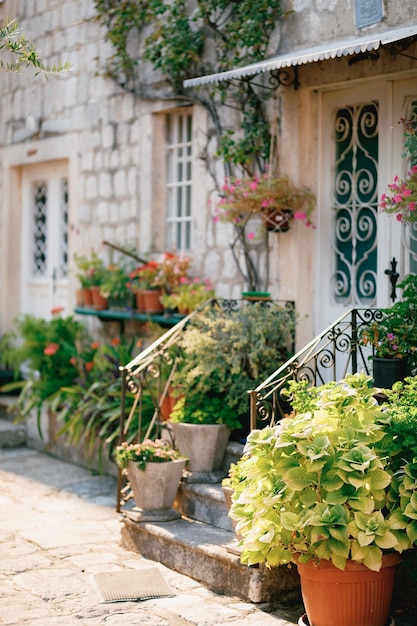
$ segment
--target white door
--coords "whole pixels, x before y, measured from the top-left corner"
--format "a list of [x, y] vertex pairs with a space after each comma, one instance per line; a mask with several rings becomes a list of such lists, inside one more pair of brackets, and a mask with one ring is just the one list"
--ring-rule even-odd
[[26, 168], [22, 172], [22, 232], [22, 312], [49, 319], [53, 309], [62, 307], [66, 310], [68, 299], [68, 287], [67, 283], [68, 261], [68, 179], [66, 163], [47, 163]]
[[[412, 242], [408, 244], [411, 253], [406, 251], [406, 234], [395, 218], [382, 214], [378, 207], [380, 197], [396, 174], [402, 175], [405, 162], [402, 158], [402, 127], [398, 123], [401, 118], [408, 118], [417, 112], [417, 80], [409, 81], [382, 81], [369, 86], [323, 94], [321, 110], [321, 178], [319, 208], [317, 268], [316, 311], [315, 330], [317, 335], [339, 317], [352, 308], [385, 307], [392, 303], [392, 286], [389, 272], [395, 259], [395, 268], [401, 279], [412, 267]], [[417, 239], [417, 231], [414, 231], [414, 244]]]

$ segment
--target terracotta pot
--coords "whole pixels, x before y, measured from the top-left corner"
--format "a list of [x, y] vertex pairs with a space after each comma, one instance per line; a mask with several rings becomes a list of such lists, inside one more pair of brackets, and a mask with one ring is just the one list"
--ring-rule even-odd
[[80, 289], [77, 289], [75, 294], [76, 296], [76, 307], [84, 307], [84, 289]]
[[408, 370], [408, 362], [407, 358], [398, 359], [373, 357], [373, 370], [374, 386], [380, 388], [391, 389], [393, 384], [398, 381], [402, 381], [407, 376]]
[[160, 301], [161, 291], [157, 290], [144, 290], [143, 294], [144, 298], [145, 309], [146, 313], [153, 314], [163, 313], [163, 307]]
[[189, 468], [191, 472], [213, 472], [221, 469], [222, 464], [231, 431], [229, 427], [223, 424], [198, 424], [176, 423], [172, 422], [172, 428], [176, 444], [181, 453], [189, 458]]
[[84, 288], [83, 291], [83, 306], [88, 307], [92, 307], [93, 303], [93, 299], [92, 292], [90, 288]]
[[107, 299], [105, 298], [100, 294], [99, 287], [93, 287], [91, 288], [92, 296], [92, 301], [93, 307], [97, 310], [102, 310], [107, 308]]
[[177, 401], [177, 399], [171, 396], [168, 392], [163, 401], [160, 408], [160, 412], [161, 420], [164, 421], [168, 421], [175, 405]]
[[143, 290], [138, 290], [135, 292], [136, 308], [139, 312], [141, 312], [145, 311], [145, 303], [144, 294]]
[[[298, 621], [298, 626], [311, 626], [307, 616], [306, 614], [302, 616], [301, 616]], [[389, 617], [386, 626], [395, 626], [395, 621], [390, 615]]]
[[338, 569], [329, 561], [324, 560], [315, 565], [312, 561], [305, 564], [297, 564], [301, 585], [303, 600], [310, 626], [387, 626], [392, 595], [395, 570], [402, 557], [397, 553], [391, 553], [383, 556], [383, 563], [380, 572], [372, 571], [365, 566], [351, 561], [347, 562], [345, 570]]
[[134, 498], [137, 506], [144, 511], [163, 510], [172, 508], [185, 465], [185, 460], [180, 459], [163, 463], [147, 463], [144, 471], [139, 469], [131, 462], [127, 469], [128, 479], [133, 492]]

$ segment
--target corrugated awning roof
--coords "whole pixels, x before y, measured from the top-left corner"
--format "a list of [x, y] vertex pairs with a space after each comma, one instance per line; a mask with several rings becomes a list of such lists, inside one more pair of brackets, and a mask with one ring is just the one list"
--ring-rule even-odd
[[292, 52], [275, 56], [262, 61], [223, 72], [190, 79], [184, 81], [184, 87], [190, 87], [237, 78], [277, 69], [345, 56], [378, 49], [382, 45], [392, 43], [413, 36], [417, 34], [417, 25], [412, 25], [399, 28], [348, 39], [329, 42], [325, 42], [319, 45], [292, 51]]

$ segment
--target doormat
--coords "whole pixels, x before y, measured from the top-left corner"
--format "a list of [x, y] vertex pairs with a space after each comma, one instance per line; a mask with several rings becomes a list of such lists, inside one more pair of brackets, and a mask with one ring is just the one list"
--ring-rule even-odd
[[95, 585], [103, 602], [133, 601], [164, 597], [172, 597], [176, 595], [169, 584], [165, 579], [161, 571], [156, 567], [152, 568], [146, 568], [139, 570], [129, 570], [113, 572], [99, 573], [93, 574], [92, 578]]

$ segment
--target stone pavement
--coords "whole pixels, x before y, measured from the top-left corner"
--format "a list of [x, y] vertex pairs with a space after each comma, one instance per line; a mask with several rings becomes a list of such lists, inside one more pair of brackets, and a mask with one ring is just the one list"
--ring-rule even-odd
[[136, 602], [102, 603], [92, 582], [91, 575], [98, 572], [139, 569], [155, 564], [120, 546], [120, 519], [115, 510], [116, 482], [113, 477], [94, 475], [86, 469], [59, 460], [31, 449], [22, 448], [0, 450], [0, 625], [5, 626], [99, 626], [215, 626], [225, 624], [229, 626], [294, 626], [300, 614], [300, 606], [287, 610], [275, 608], [267, 604], [253, 605], [234, 598], [215, 594], [191, 579], [158, 565], [176, 593], [176, 597]]

